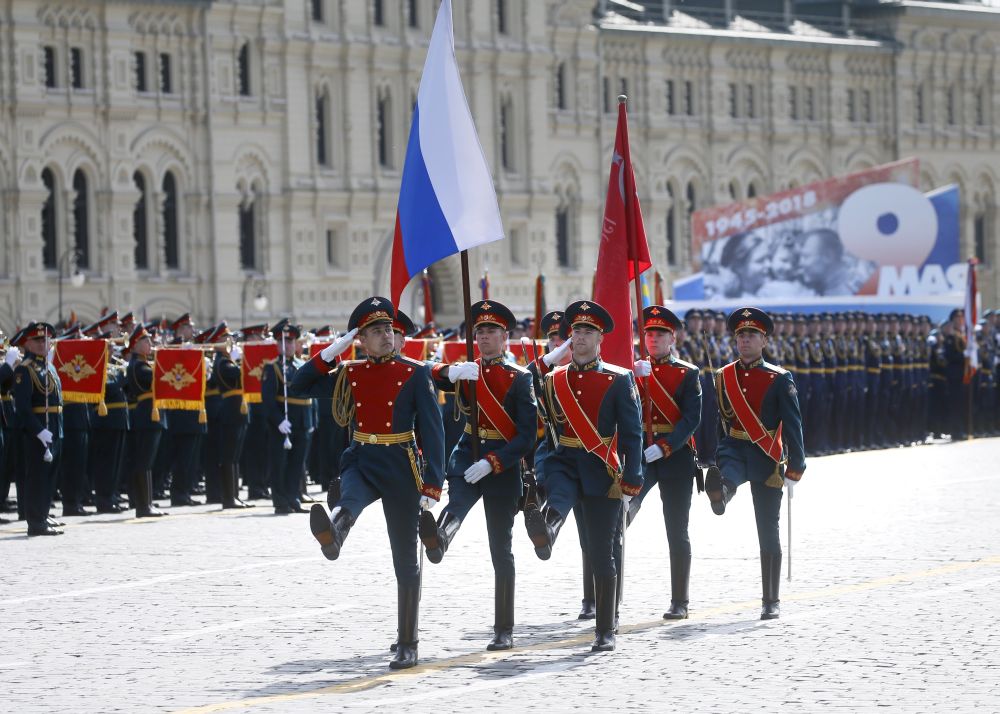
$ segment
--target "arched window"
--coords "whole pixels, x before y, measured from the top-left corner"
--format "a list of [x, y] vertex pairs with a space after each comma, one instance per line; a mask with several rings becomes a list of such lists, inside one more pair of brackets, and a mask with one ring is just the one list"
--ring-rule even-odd
[[392, 168], [391, 153], [391, 97], [387, 89], [380, 92], [377, 107], [377, 149], [379, 165], [385, 168]]
[[142, 173], [137, 171], [133, 177], [134, 184], [141, 195], [133, 210], [133, 236], [135, 243], [135, 267], [140, 270], [149, 270], [148, 222], [147, 211], [148, 206], [146, 181]]
[[324, 20], [324, 13], [323, 0], [310, 0], [312, 21], [322, 23]]
[[684, 219], [684, 223], [686, 231], [690, 231], [691, 223], [691, 217], [697, 206], [697, 196], [694, 181], [688, 183], [685, 193], [686, 203]]
[[747, 198], [755, 198], [757, 195], [757, 189], [755, 184], [752, 182], [748, 185], [747, 192]]
[[43, 245], [43, 264], [45, 268], [57, 269], [57, 254], [56, 207], [57, 197], [55, 174], [47, 168], [42, 171], [41, 177], [46, 193], [46, 197], [41, 209], [41, 222]]
[[419, 28], [419, 22], [418, 5], [417, 0], [409, 0], [407, 12], [408, 22], [409, 27], [414, 28]]
[[676, 259], [677, 255], [676, 246], [677, 243], [676, 222], [675, 198], [672, 186], [668, 185], [667, 188], [669, 206], [666, 218], [666, 233], [667, 261], [668, 265], [672, 266], [676, 265]]
[[559, 267], [566, 268], [571, 267], [570, 232], [571, 232], [570, 219], [570, 209], [568, 205], [563, 205], [557, 208], [555, 219], [556, 221], [557, 263]]
[[251, 193], [246, 198], [239, 208], [240, 263], [243, 270], [256, 270], [257, 266], [256, 255], [256, 196]]
[[166, 172], [163, 181], [163, 221], [165, 256], [166, 268], [171, 269], [180, 269], [178, 226], [178, 201], [176, 180], [172, 172]]
[[251, 87], [250, 66], [249, 47], [249, 43], [244, 43], [240, 48], [238, 54], [238, 73], [239, 95], [247, 97], [251, 96]]
[[500, 143], [501, 163], [503, 168], [508, 171], [515, 170], [513, 138], [513, 113], [512, 100], [508, 97], [501, 100], [499, 129], [500, 133]]
[[74, 221], [73, 230], [73, 244], [77, 254], [76, 265], [80, 268], [86, 269], [90, 267], [89, 238], [90, 231], [89, 188], [86, 175], [82, 170], [78, 170], [74, 173], [73, 180], [74, 201], [73, 210]]
[[564, 110], [567, 108], [566, 93], [566, 70], [565, 63], [560, 63], [557, 68], [555, 76], [555, 97], [557, 109]]
[[315, 101], [316, 123], [316, 151], [317, 161], [319, 165], [327, 167], [331, 165], [330, 157], [329, 134], [329, 95], [325, 90], [317, 96]]

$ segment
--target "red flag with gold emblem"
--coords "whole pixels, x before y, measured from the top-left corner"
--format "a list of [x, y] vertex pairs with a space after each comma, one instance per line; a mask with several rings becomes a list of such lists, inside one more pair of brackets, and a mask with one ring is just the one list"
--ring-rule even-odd
[[244, 402], [249, 403], [261, 403], [261, 380], [264, 367], [278, 358], [278, 345], [274, 342], [260, 342], [244, 344], [241, 366], [241, 372], [244, 395]]
[[[83, 339], [67, 339], [54, 342], [54, 350], [53, 364], [60, 378], [64, 402], [104, 404], [107, 376], [108, 344], [105, 340]], [[106, 407], [102, 410], [106, 414]]]
[[154, 403], [157, 408], [204, 411], [206, 379], [205, 359], [202, 349], [158, 349], [155, 354], [153, 387]]

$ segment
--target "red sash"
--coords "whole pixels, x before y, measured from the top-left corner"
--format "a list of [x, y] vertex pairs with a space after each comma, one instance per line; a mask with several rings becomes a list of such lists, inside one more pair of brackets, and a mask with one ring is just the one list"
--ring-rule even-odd
[[652, 373], [646, 379], [646, 384], [653, 404], [666, 418], [673, 427], [681, 420], [682, 414], [680, 409], [676, 402], [664, 386], [657, 380]]
[[722, 368], [722, 380], [725, 393], [736, 417], [751, 441], [759, 447], [773, 460], [777, 463], [781, 462], [783, 448], [781, 436], [782, 432], [782, 424], [780, 423], [773, 438], [769, 433], [747, 401], [738, 383], [736, 363], [734, 362]]
[[512, 441], [516, 434], [516, 428], [514, 422], [507, 413], [500, 402], [490, 389], [482, 373], [476, 383], [476, 392], [478, 407], [501, 434], [507, 442]]
[[621, 467], [617, 451], [617, 431], [613, 436], [609, 444], [605, 444], [596, 428], [592, 423], [576, 399], [569, 384], [569, 371], [566, 367], [555, 371], [552, 376], [555, 394], [569, 423], [587, 451], [601, 459], [616, 474], [621, 474]]

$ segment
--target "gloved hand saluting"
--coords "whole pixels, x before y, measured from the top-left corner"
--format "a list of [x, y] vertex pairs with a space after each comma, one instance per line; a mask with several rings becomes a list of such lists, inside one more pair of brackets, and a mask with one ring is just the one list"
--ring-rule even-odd
[[6, 352], [4, 360], [8, 366], [13, 367], [15, 363], [20, 359], [20, 350], [16, 347], [9, 347]]
[[353, 343], [354, 337], [358, 334], [358, 329], [354, 328], [337, 339], [332, 343], [321, 351], [320, 355], [323, 360], [329, 362], [342, 353]]
[[542, 357], [542, 359], [546, 366], [552, 367], [551, 366], [559, 363], [570, 348], [571, 341], [567, 340], [558, 347], [553, 350]]

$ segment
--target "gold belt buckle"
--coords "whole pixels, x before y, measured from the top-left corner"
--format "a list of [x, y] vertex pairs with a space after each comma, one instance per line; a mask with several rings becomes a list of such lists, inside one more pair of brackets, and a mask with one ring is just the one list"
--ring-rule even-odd
[[487, 438], [487, 434], [488, 432], [486, 428], [481, 427], [479, 430], [479, 435], [481, 439], [485, 439]]
[[370, 434], [368, 439], [369, 443], [373, 444], [377, 444], [378, 439], [377, 435], [375, 433], [371, 433], [373, 434]]

